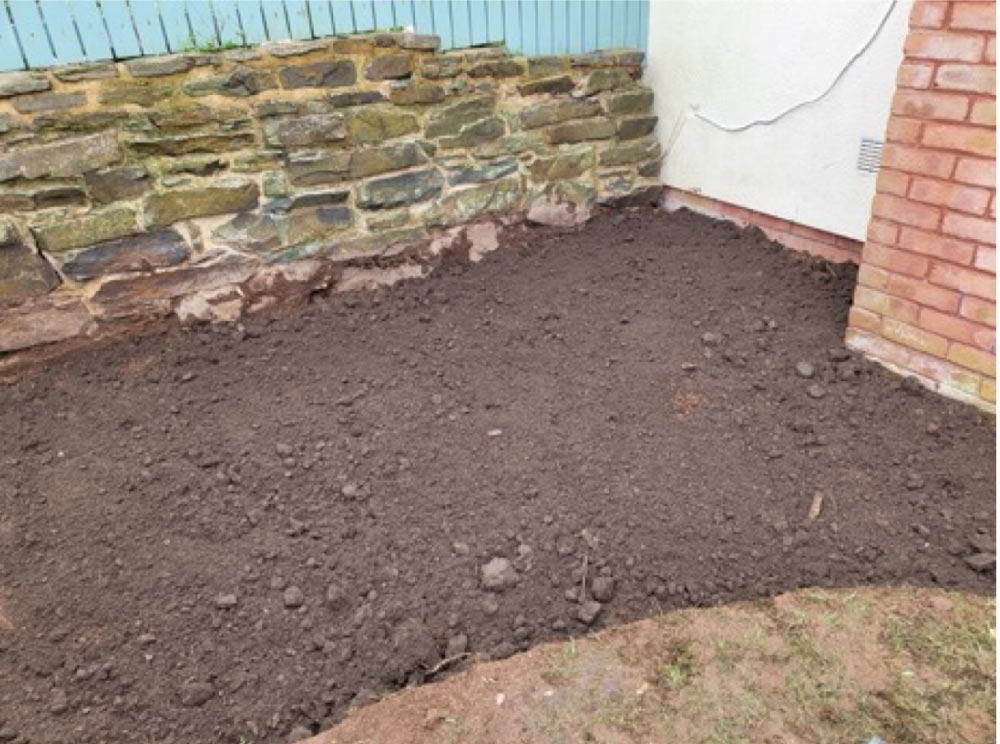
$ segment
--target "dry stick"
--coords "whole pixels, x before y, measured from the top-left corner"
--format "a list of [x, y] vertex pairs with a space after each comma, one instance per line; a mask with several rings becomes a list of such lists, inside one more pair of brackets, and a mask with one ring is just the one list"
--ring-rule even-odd
[[459, 654], [446, 658], [439, 662], [433, 667], [427, 671], [425, 676], [431, 677], [446, 667], [471, 655], [471, 652], [464, 652]]
[[579, 601], [582, 605], [586, 600], [586, 583], [588, 563], [588, 556], [586, 553], [583, 558], [582, 576], [581, 583], [581, 595]]

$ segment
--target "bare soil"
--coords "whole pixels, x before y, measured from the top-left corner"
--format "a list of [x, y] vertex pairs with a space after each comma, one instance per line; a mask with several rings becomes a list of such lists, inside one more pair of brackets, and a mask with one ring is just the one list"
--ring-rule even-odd
[[573, 744], [645, 744], [649, 742], [684, 742], [688, 744], [796, 744], [800, 742], [929, 742], [940, 744], [982, 744], [995, 741], [995, 604], [991, 598], [927, 589], [867, 588], [831, 590], [808, 589], [760, 602], [679, 611], [606, 630], [578, 641], [543, 644], [510, 659], [477, 665], [439, 684], [408, 689], [349, 714], [346, 720], [307, 744]]
[[[767, 597], [799, 587], [910, 583], [992, 594], [996, 579], [985, 553], [994, 552], [994, 425], [970, 407], [949, 402], [844, 351], [841, 341], [855, 270], [791, 254], [754, 232], [692, 215], [633, 209], [602, 215], [575, 233], [529, 228], [478, 265], [454, 261], [428, 278], [368, 295], [319, 296], [299, 313], [251, 316], [243, 325], [170, 330], [36, 365], [0, 389], [0, 742], [279, 742], [330, 727], [353, 705], [461, 668], [467, 653], [499, 658], [536, 644], [681, 608]], [[445, 656], [459, 658], [430, 675]]]

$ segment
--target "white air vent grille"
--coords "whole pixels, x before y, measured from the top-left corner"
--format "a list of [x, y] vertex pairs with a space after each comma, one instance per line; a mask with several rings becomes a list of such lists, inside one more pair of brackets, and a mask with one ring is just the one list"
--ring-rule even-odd
[[866, 138], [861, 140], [857, 163], [857, 169], [862, 172], [867, 173], [877, 173], [880, 167], [883, 145], [883, 141]]

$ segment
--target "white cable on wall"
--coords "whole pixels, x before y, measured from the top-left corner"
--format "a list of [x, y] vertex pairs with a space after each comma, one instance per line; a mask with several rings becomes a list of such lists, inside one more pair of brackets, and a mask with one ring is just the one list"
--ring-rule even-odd
[[[760, 125], [769, 125], [802, 108], [818, 102], [827, 96], [836, 86], [848, 71], [868, 50], [875, 42], [885, 26], [893, 10], [897, 4], [897, 0], [890, 0], [887, 8], [878, 24], [865, 42], [852, 56], [823, 91], [816, 95], [795, 104], [783, 111], [769, 118], [753, 120], [740, 125], [729, 125], [719, 122], [700, 112], [697, 104], [689, 106], [689, 115], [694, 117], [720, 130], [733, 133], [745, 131]], [[667, 149], [667, 153], [679, 135], [684, 123], [679, 121]]]

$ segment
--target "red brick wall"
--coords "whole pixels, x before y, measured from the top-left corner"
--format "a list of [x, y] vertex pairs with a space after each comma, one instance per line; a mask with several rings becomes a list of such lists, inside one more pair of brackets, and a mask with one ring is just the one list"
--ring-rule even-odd
[[886, 135], [886, 142], [847, 335], [848, 345], [901, 372], [915, 375], [942, 393], [994, 410], [996, 366], [995, 327], [996, 274], [995, 255], [996, 184], [995, 179], [995, 2], [945, 2], [914, 2]]

